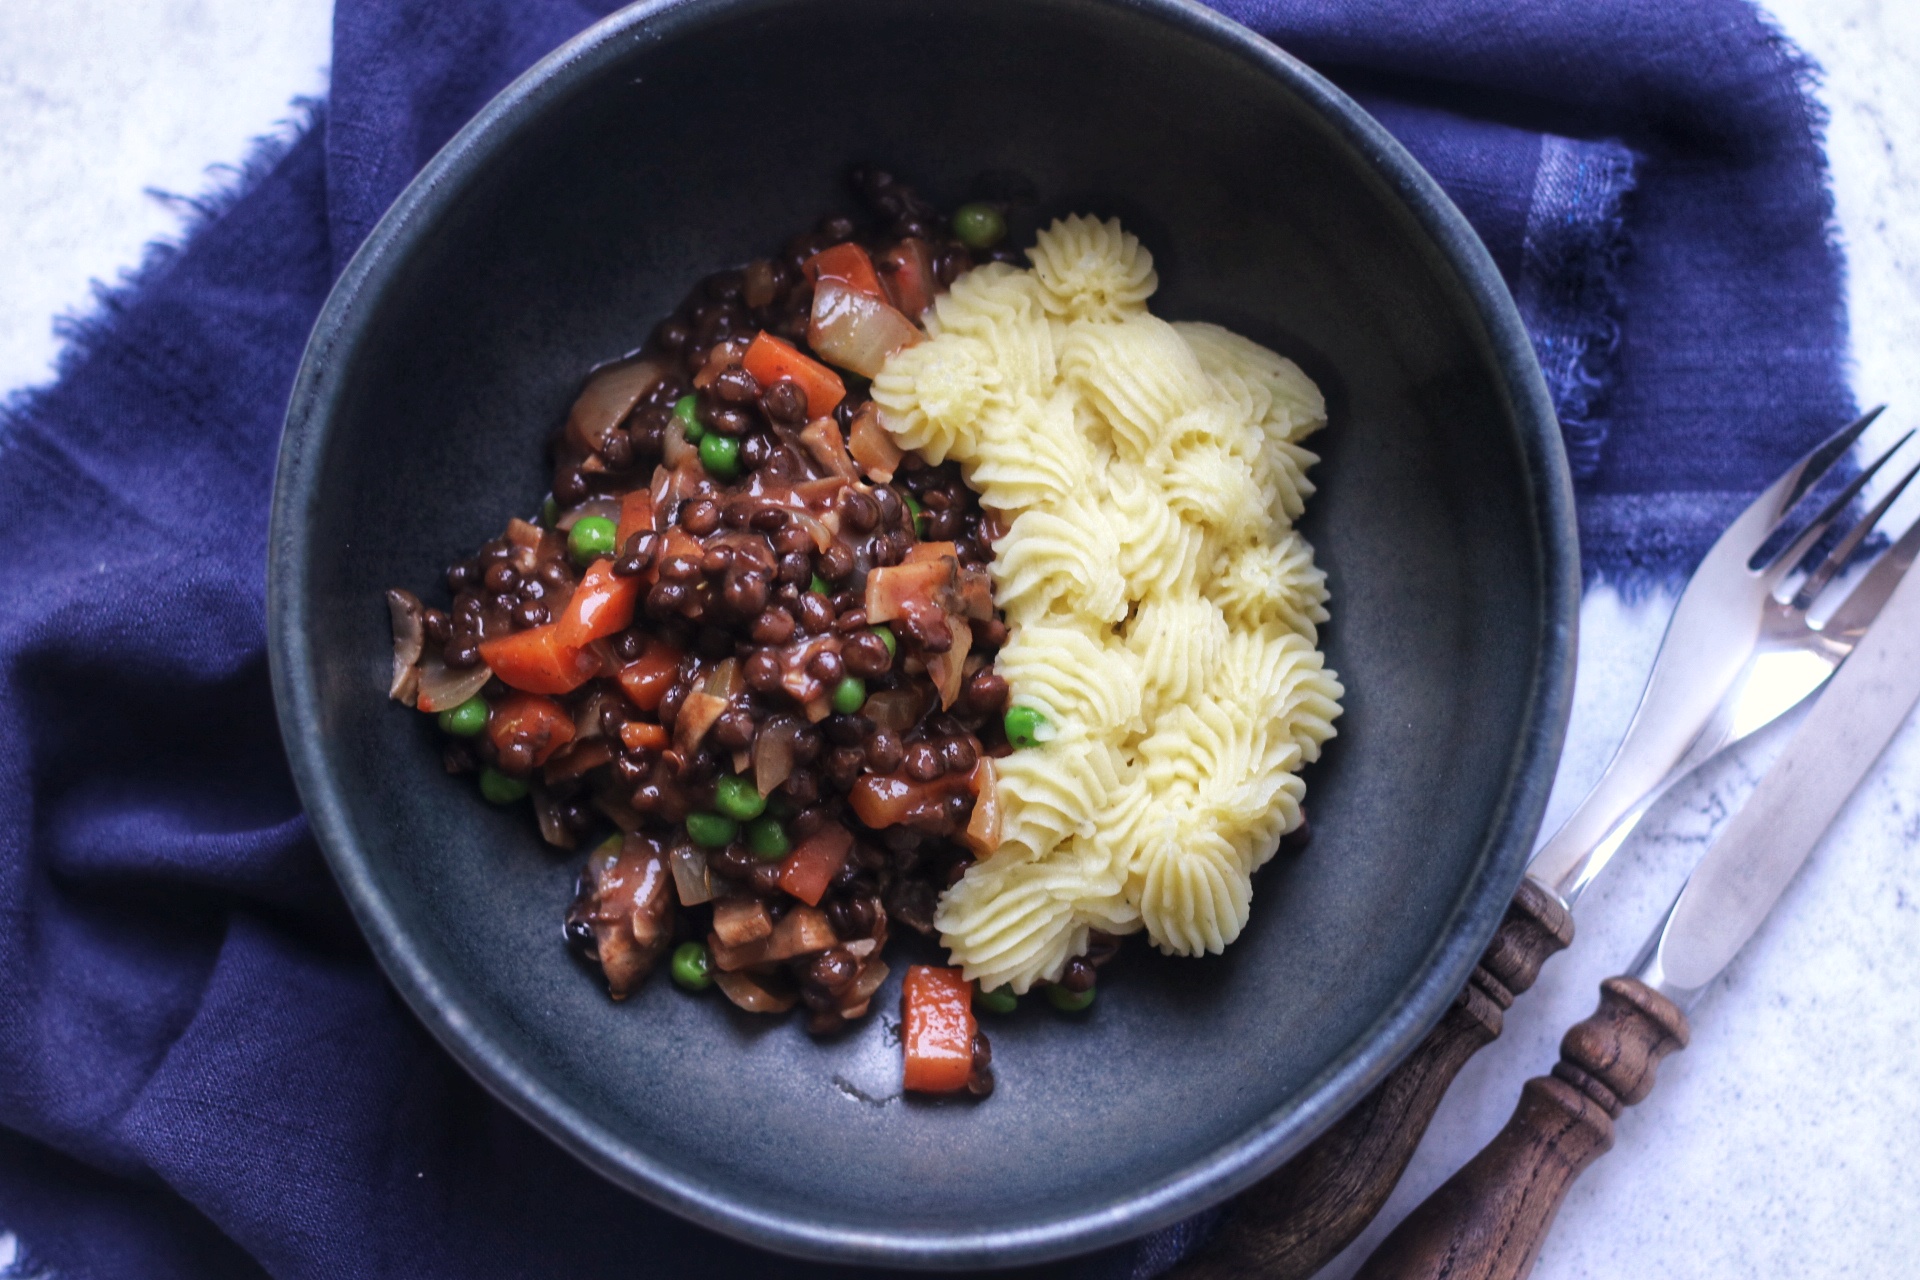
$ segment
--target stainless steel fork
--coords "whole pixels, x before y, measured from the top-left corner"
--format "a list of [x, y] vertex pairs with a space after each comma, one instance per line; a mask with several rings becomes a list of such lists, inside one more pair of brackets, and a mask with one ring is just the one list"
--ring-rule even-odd
[[[1559, 830], [1535, 853], [1528, 876], [1570, 909], [1660, 796], [1704, 761], [1774, 720], [1820, 686], [1855, 645], [1920, 551], [1920, 520], [1887, 551], [1822, 624], [1814, 624], [1809, 612], [1919, 469], [1908, 470], [1796, 584], [1791, 576], [1842, 517], [1868, 481], [1913, 437], [1911, 430], [1861, 471], [1799, 534], [1776, 553], [1768, 551], [1793, 508], [1836, 465], [1884, 406], [1867, 413], [1804, 456], [1747, 508], [1710, 549], [1678, 602], [1635, 717], [1601, 779]], [[1783, 583], [1797, 588], [1782, 600]]]

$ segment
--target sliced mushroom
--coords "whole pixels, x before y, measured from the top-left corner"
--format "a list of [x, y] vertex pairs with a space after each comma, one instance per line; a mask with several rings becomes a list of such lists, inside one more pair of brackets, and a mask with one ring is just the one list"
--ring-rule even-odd
[[635, 834], [610, 839], [590, 856], [568, 916], [569, 931], [590, 930], [593, 942], [590, 953], [603, 969], [611, 998], [622, 999], [645, 980], [672, 940], [672, 905], [671, 877], [664, 850], [651, 838]]

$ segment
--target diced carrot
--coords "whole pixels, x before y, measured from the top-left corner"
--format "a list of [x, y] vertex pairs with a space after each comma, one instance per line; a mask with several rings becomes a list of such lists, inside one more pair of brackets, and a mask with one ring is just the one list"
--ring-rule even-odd
[[508, 696], [493, 707], [486, 729], [497, 751], [504, 751], [517, 739], [524, 739], [532, 749], [532, 764], [536, 767], [544, 764], [556, 751], [574, 738], [575, 728], [572, 717], [551, 698], [525, 693]]
[[783, 379], [793, 381], [806, 396], [809, 419], [828, 416], [845, 396], [845, 386], [840, 377], [824, 365], [799, 351], [789, 343], [762, 331], [754, 337], [745, 354], [743, 365], [763, 388]]
[[619, 735], [623, 744], [629, 751], [650, 750], [663, 750], [669, 742], [669, 735], [664, 727], [656, 723], [634, 720], [622, 723]]
[[959, 969], [917, 965], [909, 966], [903, 985], [903, 1013], [904, 1087], [908, 1090], [931, 1093], [952, 1092], [965, 1088], [972, 1070], [972, 1042], [977, 1027], [971, 1006], [971, 988]]
[[629, 539], [636, 533], [649, 531], [653, 528], [652, 513], [652, 496], [650, 490], [642, 488], [626, 493], [621, 500], [620, 515], [616, 535], [616, 545], [623, 553]]
[[910, 318], [918, 318], [931, 304], [938, 288], [929, 247], [925, 241], [915, 238], [908, 238], [886, 250], [877, 265], [891, 303]]
[[643, 586], [641, 577], [617, 577], [613, 572], [613, 560], [602, 558], [589, 566], [557, 624], [557, 637], [561, 643], [578, 647], [600, 638], [616, 634], [630, 623]]
[[479, 646], [482, 659], [502, 681], [516, 689], [531, 693], [558, 694], [573, 691], [600, 670], [599, 655], [576, 645], [566, 644], [559, 635], [557, 623], [550, 623], [483, 642]]
[[823, 280], [887, 301], [887, 294], [873, 263], [866, 250], [858, 244], [847, 242], [830, 247], [816, 254], [804, 263], [802, 269], [807, 279], [816, 285]]
[[804, 840], [790, 852], [780, 866], [779, 883], [786, 892], [810, 906], [817, 906], [829, 886], [844, 864], [852, 845], [852, 835], [845, 827], [830, 823]]
[[617, 678], [627, 696], [640, 710], [651, 712], [657, 709], [676, 679], [679, 665], [684, 655], [675, 647], [657, 640], [650, 643], [638, 659], [622, 667]]

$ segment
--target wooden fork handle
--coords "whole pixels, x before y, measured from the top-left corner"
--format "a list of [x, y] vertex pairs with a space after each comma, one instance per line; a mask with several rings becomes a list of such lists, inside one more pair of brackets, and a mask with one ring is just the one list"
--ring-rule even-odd
[[1169, 1280], [1301, 1280], [1319, 1270], [1365, 1229], [1393, 1191], [1448, 1088], [1468, 1059], [1500, 1034], [1504, 1010], [1536, 980], [1542, 962], [1571, 943], [1573, 919], [1553, 895], [1527, 879], [1522, 885], [1465, 989], [1425, 1040], [1366, 1097], [1292, 1160], [1237, 1199], [1210, 1244], [1175, 1270]]
[[1563, 1198], [1576, 1177], [1612, 1146], [1615, 1120], [1624, 1107], [1637, 1104], [1652, 1090], [1659, 1061], [1687, 1044], [1690, 1028], [1682, 1010], [1636, 978], [1615, 977], [1602, 983], [1599, 1010], [1566, 1034], [1553, 1073], [1527, 1081], [1515, 1113], [1495, 1139], [1401, 1222], [1362, 1267], [1359, 1280], [1522, 1280], [1529, 1275]]

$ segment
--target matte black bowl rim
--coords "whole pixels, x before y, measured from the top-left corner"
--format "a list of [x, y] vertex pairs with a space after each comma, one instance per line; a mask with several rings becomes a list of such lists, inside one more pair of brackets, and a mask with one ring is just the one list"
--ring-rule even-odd
[[1040, 1261], [1108, 1245], [1168, 1224], [1241, 1191], [1290, 1156], [1359, 1099], [1425, 1035], [1466, 981], [1518, 881], [1546, 804], [1571, 702], [1579, 589], [1577, 539], [1571, 485], [1554, 411], [1523, 325], [1486, 247], [1438, 185], [1377, 121], [1317, 73], [1253, 32], [1189, 0], [1121, 0], [1116, 3], [1229, 52], [1278, 80], [1318, 111], [1401, 198], [1472, 300], [1510, 397], [1545, 569], [1541, 645], [1522, 736], [1476, 877], [1421, 976], [1351, 1048], [1302, 1089], [1304, 1104], [1282, 1108], [1233, 1144], [1097, 1211], [1023, 1228], [981, 1227], [964, 1233], [890, 1233], [825, 1227], [717, 1198], [623, 1141], [559, 1095], [468, 1019], [405, 932], [379, 889], [316, 727], [320, 722], [305, 602], [304, 532], [341, 387], [338, 354], [351, 348], [365, 322], [364, 300], [378, 298], [418, 240], [498, 147], [639, 43], [659, 40], [659, 25], [752, 11], [760, 0], [652, 0], [615, 13], [566, 43], [515, 80], [449, 141], [402, 193], [352, 257], [316, 322], [294, 384], [278, 463], [269, 537], [268, 620], [272, 685], [292, 772], [318, 840], [374, 954], [411, 1009], [462, 1065], [500, 1099], [609, 1179], [695, 1222], [769, 1248], [820, 1259], [930, 1267]]

